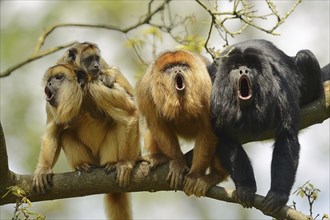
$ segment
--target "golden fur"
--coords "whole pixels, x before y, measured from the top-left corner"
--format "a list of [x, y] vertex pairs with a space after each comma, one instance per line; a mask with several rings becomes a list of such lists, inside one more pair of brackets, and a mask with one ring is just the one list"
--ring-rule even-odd
[[[47, 71], [44, 78], [46, 88], [49, 79], [59, 73], [64, 75], [64, 79], [58, 89], [57, 98], [57, 104], [55, 107], [47, 102], [46, 106], [47, 110], [47, 121], [46, 130], [41, 141], [41, 149], [38, 164], [35, 172], [34, 185], [39, 192], [45, 192], [50, 186], [52, 171], [60, 152], [61, 146], [71, 167], [76, 170], [87, 171], [96, 166], [102, 166], [109, 172], [115, 169], [117, 170], [117, 181], [120, 186], [124, 187], [128, 185], [130, 180], [130, 174], [137, 159], [140, 155], [139, 126], [138, 113], [133, 99], [120, 84], [115, 81], [110, 89], [99, 80], [88, 81], [84, 84], [79, 84], [76, 71], [76, 67], [70, 64], [58, 64]], [[108, 194], [106, 200], [106, 212], [109, 218], [116, 219], [131, 219], [132, 215], [130, 207], [130, 203], [127, 194]]]
[[[213, 170], [217, 170], [217, 174], [212, 173], [212, 182], [209, 176], [204, 176], [207, 168], [213, 165], [214, 156], [217, 139], [211, 128], [210, 121], [210, 106], [211, 80], [207, 70], [205, 59], [199, 55], [184, 51], [170, 51], [162, 54], [153, 62], [136, 86], [136, 95], [139, 109], [141, 113], [146, 119], [148, 129], [145, 135], [145, 146], [151, 155], [143, 157], [150, 162], [152, 167], [170, 160], [170, 166], [168, 179], [172, 188], [178, 189], [181, 184], [184, 175], [186, 171], [186, 163], [178, 141], [179, 136], [185, 139], [195, 139], [195, 144], [192, 165], [189, 172], [184, 181], [184, 192], [189, 195], [194, 194], [198, 196], [204, 195], [209, 187], [222, 180], [227, 176], [227, 172], [220, 165], [213, 167]], [[177, 74], [178, 72], [184, 84], [184, 89], [182, 83], [176, 81]], [[179, 83], [182, 88], [183, 89], [176, 89]]]

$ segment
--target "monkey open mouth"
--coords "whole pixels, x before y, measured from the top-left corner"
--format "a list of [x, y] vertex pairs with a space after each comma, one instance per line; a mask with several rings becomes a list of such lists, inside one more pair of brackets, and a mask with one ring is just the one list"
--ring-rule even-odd
[[240, 103], [240, 104], [245, 105], [249, 104], [252, 100], [252, 92], [251, 81], [249, 77], [246, 75], [244, 74], [240, 76], [239, 82], [239, 86], [238, 95]]
[[183, 91], [185, 88], [185, 80], [182, 74], [178, 73], [175, 77], [175, 86], [178, 91]]
[[44, 91], [46, 96], [46, 100], [49, 102], [54, 98], [54, 94], [48, 86], [46, 86]]

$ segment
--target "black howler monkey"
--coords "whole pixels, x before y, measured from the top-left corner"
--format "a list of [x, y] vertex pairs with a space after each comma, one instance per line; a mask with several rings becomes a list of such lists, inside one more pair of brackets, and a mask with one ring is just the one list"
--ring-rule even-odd
[[[300, 146], [298, 140], [298, 135], [300, 120], [300, 106], [317, 98], [322, 90], [319, 64], [314, 55], [308, 50], [299, 51], [296, 57], [290, 57], [266, 40], [250, 40], [234, 45], [229, 55], [219, 59], [219, 67], [210, 66], [209, 70], [213, 83], [211, 97], [211, 110], [212, 124], [220, 141], [217, 147], [217, 154], [224, 165], [229, 171], [236, 187], [235, 196], [244, 207], [252, 207], [256, 190], [256, 183], [251, 163], [239, 139], [245, 135], [256, 135], [266, 130], [274, 131], [275, 141], [271, 166], [271, 188], [262, 203], [262, 209], [266, 213], [272, 213], [278, 211], [288, 200], [291, 188], [294, 182], [299, 159]], [[306, 90], [302, 86], [310, 86]], [[229, 52], [224, 50], [224, 54]]]

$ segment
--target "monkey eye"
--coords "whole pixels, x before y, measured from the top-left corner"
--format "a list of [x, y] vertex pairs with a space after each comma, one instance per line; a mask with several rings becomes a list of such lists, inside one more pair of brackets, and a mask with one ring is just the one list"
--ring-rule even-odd
[[64, 78], [64, 74], [62, 73], [58, 74], [56, 74], [55, 77], [56, 80], [62, 80]]
[[172, 64], [168, 64], [165, 66], [165, 70], [169, 70], [173, 68], [175, 66]]
[[182, 62], [181, 61], [178, 65], [181, 67], [188, 67], [188, 65], [186, 63]]

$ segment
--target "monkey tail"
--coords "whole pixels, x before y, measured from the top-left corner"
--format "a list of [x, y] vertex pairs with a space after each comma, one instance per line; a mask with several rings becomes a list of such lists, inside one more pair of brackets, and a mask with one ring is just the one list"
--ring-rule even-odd
[[105, 195], [105, 209], [106, 215], [108, 219], [117, 220], [131, 220], [132, 218], [132, 212], [131, 207], [130, 198], [129, 194], [125, 193], [110, 193]]

